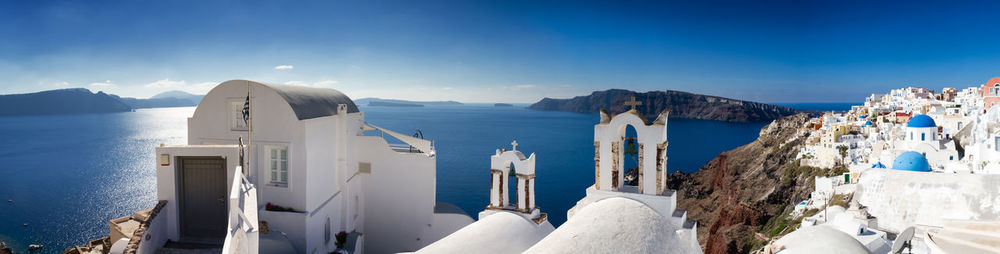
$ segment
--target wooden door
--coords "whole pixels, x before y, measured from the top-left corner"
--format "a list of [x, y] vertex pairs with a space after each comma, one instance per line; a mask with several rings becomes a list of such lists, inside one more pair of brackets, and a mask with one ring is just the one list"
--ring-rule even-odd
[[228, 224], [226, 188], [227, 176], [225, 168], [226, 162], [222, 157], [181, 157], [180, 162], [181, 170], [181, 181], [179, 195], [181, 236], [200, 237], [224, 237], [226, 228]]

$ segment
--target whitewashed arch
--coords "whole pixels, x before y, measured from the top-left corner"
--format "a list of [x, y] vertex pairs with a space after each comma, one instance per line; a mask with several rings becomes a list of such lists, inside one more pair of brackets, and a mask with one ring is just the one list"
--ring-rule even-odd
[[[530, 213], [536, 209], [534, 193], [535, 163], [535, 154], [533, 153], [527, 157], [519, 151], [515, 150], [506, 151], [498, 149], [495, 154], [491, 157], [491, 196], [489, 208], [500, 209], [514, 210], [525, 213]], [[517, 178], [516, 190], [509, 190], [507, 180], [512, 164], [515, 169], [515, 174]], [[516, 206], [512, 206], [508, 196], [512, 192], [516, 193], [515, 198], [517, 199]]]
[[[602, 109], [601, 114], [601, 123], [595, 125], [595, 134], [594, 138], [595, 150], [595, 188], [599, 190], [624, 191], [658, 195], [664, 191], [666, 183], [666, 162], [667, 134], [666, 123], [669, 114], [669, 110], [663, 110], [655, 121], [649, 123], [638, 111], [632, 110], [612, 116]], [[635, 127], [639, 160], [639, 176], [637, 189], [633, 190], [622, 188], [624, 184], [624, 139], [626, 130], [629, 125]]]

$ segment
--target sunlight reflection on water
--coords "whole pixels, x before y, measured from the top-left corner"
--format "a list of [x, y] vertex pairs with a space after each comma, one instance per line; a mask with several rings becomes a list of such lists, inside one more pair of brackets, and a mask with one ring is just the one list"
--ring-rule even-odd
[[0, 198], [15, 200], [13, 204], [0, 205], [0, 241], [6, 241], [17, 252], [23, 252], [28, 244], [45, 244], [44, 253], [58, 253], [67, 248], [107, 235], [109, 220], [151, 207], [156, 203], [156, 189], [154, 149], [160, 144], [186, 144], [187, 118], [193, 114], [194, 107], [176, 108], [140, 109], [135, 112], [79, 115], [12, 117], [0, 118], [0, 162]]

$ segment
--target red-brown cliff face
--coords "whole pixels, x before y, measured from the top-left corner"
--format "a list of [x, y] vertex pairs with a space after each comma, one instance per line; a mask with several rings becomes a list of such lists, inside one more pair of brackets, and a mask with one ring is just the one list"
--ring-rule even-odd
[[698, 236], [706, 253], [747, 253], [763, 245], [767, 239], [767, 234], [757, 233], [766, 229], [769, 222], [786, 214], [793, 203], [805, 198], [811, 190], [812, 178], [808, 175], [799, 175], [794, 157], [805, 137], [799, 133], [810, 117], [805, 114], [798, 114], [777, 120], [762, 128], [759, 138], [751, 143], [723, 153], [701, 168], [699, 172], [689, 174], [675, 173], [669, 177], [669, 187], [679, 191], [678, 207], [688, 210], [688, 217], [698, 222]]

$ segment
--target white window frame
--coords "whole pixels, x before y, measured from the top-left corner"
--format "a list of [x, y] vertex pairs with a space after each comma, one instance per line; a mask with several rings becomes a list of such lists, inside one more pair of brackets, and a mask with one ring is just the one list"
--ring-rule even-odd
[[248, 130], [248, 124], [243, 121], [243, 117], [242, 113], [243, 107], [245, 103], [246, 98], [232, 99], [228, 99], [227, 103], [229, 114], [229, 125], [231, 130], [236, 131], [243, 131]]
[[[278, 146], [270, 145], [265, 147], [265, 153], [263, 157], [265, 162], [266, 173], [269, 186], [288, 187], [290, 175], [290, 160], [289, 162], [290, 153], [287, 146]], [[284, 165], [284, 179], [280, 179], [282, 178], [281, 166]], [[281, 151], [284, 151], [284, 157], [283, 159]]]

